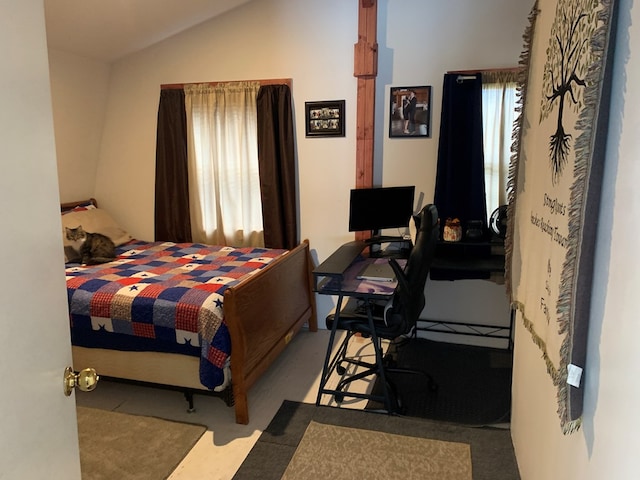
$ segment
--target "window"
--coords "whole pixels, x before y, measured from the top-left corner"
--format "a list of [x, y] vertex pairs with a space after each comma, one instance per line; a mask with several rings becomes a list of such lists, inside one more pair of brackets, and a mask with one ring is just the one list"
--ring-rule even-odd
[[260, 84], [256, 82], [237, 82], [222, 84], [195, 84], [185, 86], [185, 103], [187, 118], [187, 136], [189, 171], [189, 195], [193, 241], [201, 243], [240, 246], [264, 246], [262, 212], [258, 159], [256, 98]]
[[483, 85], [482, 90], [484, 166], [487, 211], [489, 215], [498, 207], [507, 203], [507, 192], [506, 192], [511, 152], [513, 125], [517, 117], [516, 106], [516, 98], [517, 88], [516, 77], [517, 73], [513, 71], [497, 71], [482, 72]]
[[[290, 79], [269, 79], [265, 80], [226, 83], [212, 82], [203, 85], [185, 84], [162, 84], [158, 112], [154, 229], [155, 239], [162, 241], [187, 242], [193, 241], [235, 246], [261, 246], [290, 249], [298, 245], [294, 128]], [[242, 217], [242, 222], [236, 222], [234, 218]]]

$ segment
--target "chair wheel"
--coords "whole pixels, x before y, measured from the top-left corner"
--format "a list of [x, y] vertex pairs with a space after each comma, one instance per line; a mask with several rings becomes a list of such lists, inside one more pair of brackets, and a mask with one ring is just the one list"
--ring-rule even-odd
[[346, 368], [341, 365], [337, 365], [336, 368], [336, 372], [340, 375], [344, 375], [346, 372]]

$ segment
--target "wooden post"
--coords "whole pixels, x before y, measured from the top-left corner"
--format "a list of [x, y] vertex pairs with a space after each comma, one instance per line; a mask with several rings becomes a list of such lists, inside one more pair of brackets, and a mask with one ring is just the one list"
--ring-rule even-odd
[[[356, 188], [369, 188], [373, 186], [375, 107], [375, 92], [378, 58], [377, 29], [377, 0], [359, 0], [358, 35], [358, 41], [355, 45], [354, 66], [354, 75], [357, 79], [356, 155]], [[369, 237], [369, 233], [361, 232], [356, 232], [356, 239], [364, 239]]]

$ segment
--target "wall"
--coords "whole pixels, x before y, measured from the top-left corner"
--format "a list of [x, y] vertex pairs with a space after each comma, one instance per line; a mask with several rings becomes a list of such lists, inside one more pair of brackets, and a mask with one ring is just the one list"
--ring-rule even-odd
[[[113, 65], [110, 97], [100, 158], [96, 193], [135, 236], [149, 240], [153, 234], [153, 203], [156, 119], [160, 85], [164, 83], [176, 83], [215, 80], [238, 80], [260, 78], [292, 78], [297, 128], [300, 188], [301, 234], [303, 238], [310, 238], [314, 247], [320, 249], [325, 238], [331, 247], [324, 247], [325, 252], [345, 238], [346, 218], [335, 218], [334, 211], [343, 211], [348, 190], [353, 184], [355, 150], [354, 135], [356, 81], [353, 75], [353, 46], [357, 38], [357, 2], [303, 2], [269, 1], [252, 2], [137, 54], [132, 55]], [[303, 126], [305, 100], [347, 99], [347, 138], [305, 140]]]
[[[355, 128], [355, 81], [352, 76], [357, 24], [357, 1], [338, 0], [322, 2], [260, 0], [114, 64], [95, 193], [139, 238], [149, 238], [152, 232], [153, 172], [157, 100], [161, 83], [277, 77], [293, 77], [299, 162], [301, 225], [302, 237], [308, 238], [322, 260], [339, 244], [351, 238], [346, 226], [347, 218], [334, 213], [347, 211], [348, 190], [354, 184]], [[557, 420], [555, 395], [539, 353], [520, 323], [516, 323], [512, 435], [523, 480], [633, 478], [640, 468], [634, 441], [639, 421], [634, 408], [639, 402], [640, 392], [635, 379], [640, 368], [640, 355], [637, 350], [635, 289], [640, 280], [629, 259], [635, 259], [640, 204], [638, 163], [633, 160], [640, 155], [640, 113], [631, 106], [639, 104], [640, 61], [631, 57], [630, 50], [640, 48], [639, 34], [640, 10], [631, 0], [620, 0], [621, 12], [611, 124], [599, 235], [587, 368], [584, 425], [578, 433], [563, 437]], [[442, 74], [450, 69], [510, 66], [522, 50], [522, 36], [531, 2], [461, 0], [448, 2], [390, 0], [379, 2], [379, 39], [380, 47], [377, 106], [376, 178], [387, 185], [415, 183], [428, 199], [433, 192]], [[388, 139], [386, 113], [389, 86], [424, 84], [434, 85], [433, 139]], [[347, 99], [347, 133], [344, 139], [304, 139], [303, 108], [305, 100]], [[93, 88], [77, 81], [74, 93], [54, 89], [54, 112], [57, 123], [63, 102], [73, 102], [83, 116], [82, 104], [73, 98]], [[437, 296], [452, 304], [469, 292], [460, 294], [438, 284]], [[67, 194], [67, 158], [59, 158], [62, 198]], [[51, 56], [52, 74], [65, 74], [58, 56]], [[483, 289], [473, 284], [468, 290], [485, 297]], [[56, 123], [56, 139], [60, 142], [60, 129]]]
[[58, 160], [59, 186], [62, 201], [66, 202], [87, 198], [94, 195], [99, 152], [108, 92], [109, 68], [107, 64], [64, 52], [49, 49], [50, 79], [56, 141], [56, 152]]
[[[118, 217], [138, 236], [145, 238], [152, 232], [154, 129], [160, 83], [292, 76], [293, 81], [299, 156], [302, 237], [309, 237], [321, 259], [351, 235], [346, 232], [346, 219], [334, 214], [345, 210], [354, 175], [355, 80], [351, 76], [357, 25], [356, 1], [301, 2], [292, 0], [261, 0], [113, 65], [113, 77], [95, 195], [117, 209]], [[636, 265], [640, 210], [640, 165], [636, 160], [640, 154], [640, 114], [634, 106], [640, 104], [640, 60], [629, 53], [640, 48], [640, 8], [630, 0], [620, 0], [620, 15], [612, 112], [598, 241], [592, 315], [585, 382], [586, 389], [584, 423], [579, 432], [563, 437], [556, 412], [555, 388], [551, 385], [538, 349], [517, 322], [513, 394], [512, 435], [523, 480], [566, 479], [570, 480], [635, 479], [640, 468], [636, 445], [639, 417], [634, 409], [640, 402], [640, 388], [636, 380], [640, 365], [637, 343], [637, 286], [640, 280]], [[521, 39], [531, 2], [387, 0], [379, 2], [380, 69], [377, 104], [378, 118], [384, 118], [388, 85], [425, 84], [434, 85], [434, 132], [438, 131], [440, 82], [444, 71], [459, 68], [508, 66], [523, 48]], [[377, 162], [385, 161], [380, 175], [385, 184], [415, 183], [428, 195], [432, 195], [436, 140], [387, 139], [384, 120], [377, 125]], [[347, 136], [343, 139], [305, 139], [301, 114], [305, 100], [343, 98], [347, 99]], [[459, 303], [456, 296], [439, 291], [448, 301]], [[61, 176], [67, 159], [59, 159]], [[109, 171], [122, 166], [119, 174]]]
[[[136, 238], [153, 239], [155, 131], [160, 84], [262, 78], [292, 78], [296, 120], [301, 238], [309, 238], [317, 261], [323, 260], [339, 245], [353, 238], [347, 227], [348, 195], [355, 182], [355, 119], [357, 87], [353, 72], [353, 46], [357, 41], [358, 1], [334, 0], [323, 2], [285, 0], [263, 0], [249, 3], [115, 63], [105, 76], [104, 66], [88, 64], [83, 58], [75, 61], [54, 53], [51, 57], [62, 199], [78, 199], [74, 187], [84, 164], [89, 179], [93, 168], [97, 171], [95, 189], [92, 193]], [[522, 35], [530, 8], [529, 1], [490, 0], [481, 3], [467, 0], [434, 3], [415, 0], [385, 0], [378, 3], [379, 73], [377, 79], [376, 112], [375, 183], [387, 185], [415, 184], [423, 205], [433, 199], [443, 73], [453, 69], [515, 66], [522, 47]], [[389, 86], [433, 85], [432, 139], [388, 139]], [[346, 136], [342, 138], [304, 138], [304, 101], [346, 99]], [[103, 79], [109, 78], [107, 102], [101, 139], [85, 135], [80, 125], [69, 125], [64, 110], [86, 112], [76, 117], [97, 126]], [[481, 313], [504, 324], [508, 308], [503, 286], [483, 285], [489, 310]], [[479, 288], [477, 281], [437, 286], [455, 299]], [[425, 315], [443, 320], [443, 307], [429, 302]], [[319, 315], [322, 319], [333, 304], [332, 298], [319, 298]], [[98, 83], [98, 92], [92, 104], [85, 101]], [[64, 149], [79, 138], [83, 139], [76, 149]], [[98, 82], [85, 82], [85, 76], [95, 76]], [[87, 150], [98, 145], [99, 155]], [[61, 86], [74, 85], [73, 91]]]
[[[137, 237], [148, 238], [152, 236], [153, 168], [155, 160], [155, 128], [159, 86], [163, 83], [279, 77], [293, 77], [300, 187], [301, 237], [310, 239], [322, 259], [350, 236], [347, 229], [348, 190], [354, 185], [356, 84], [353, 74], [353, 46], [357, 40], [357, 1], [336, 0], [325, 2], [270, 0], [247, 4], [113, 65], [110, 95], [100, 157], [96, 194], [107, 201]], [[515, 65], [522, 46], [521, 40], [530, 3], [492, 0], [481, 5], [468, 0], [457, 0], [438, 5], [437, 16], [427, 1], [388, 0], [379, 3], [380, 26], [379, 30], [380, 58], [377, 106], [377, 138], [384, 140], [378, 145], [376, 157], [385, 160], [377, 176], [384, 185], [415, 184], [429, 201], [433, 194], [437, 139], [388, 139], [385, 113], [390, 85], [427, 84], [434, 86], [433, 132], [439, 131], [442, 74], [448, 69]], [[345, 138], [304, 138], [304, 101], [346, 98], [347, 132]], [[131, 192], [136, 192], [137, 210], [130, 209]], [[127, 177], [118, 179], [123, 165], [127, 165]], [[483, 45], [483, 49], [469, 49], [469, 45]]]
[[640, 194], [637, 186], [640, 180], [640, 166], [637, 159], [640, 154], [640, 114], [636, 106], [640, 103], [640, 62], [637, 52], [640, 47], [640, 7], [631, 0], [621, 0], [615, 58], [613, 89], [601, 209], [598, 225], [598, 232], [588, 349], [585, 376], [585, 403], [582, 428], [574, 435], [562, 436], [556, 413], [555, 390], [546, 373], [539, 352], [520, 323], [517, 330], [514, 372], [514, 408], [512, 418], [512, 435], [523, 479], [558, 479], [573, 480], [628, 479], [637, 478], [640, 467], [636, 438], [640, 423], [637, 407], [640, 402], [640, 388], [636, 380], [640, 365], [637, 335], [637, 290], [640, 280], [637, 267], [637, 240], [640, 235], [640, 227], [635, 220], [640, 217]]

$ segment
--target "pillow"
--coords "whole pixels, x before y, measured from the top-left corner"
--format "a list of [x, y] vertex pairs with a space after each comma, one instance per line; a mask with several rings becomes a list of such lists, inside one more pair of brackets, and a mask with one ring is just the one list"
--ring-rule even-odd
[[62, 215], [66, 215], [70, 213], [80, 211], [84, 211], [97, 208], [95, 205], [91, 204], [86, 204], [82, 205], [79, 205], [69, 210], [62, 212]]
[[110, 238], [116, 246], [126, 243], [132, 239], [131, 235], [116, 223], [106, 211], [98, 208], [81, 208], [77, 210], [75, 209], [63, 215], [62, 216], [62, 226], [64, 243], [67, 244], [65, 227], [75, 228], [81, 225], [85, 231], [92, 233], [100, 233]]

